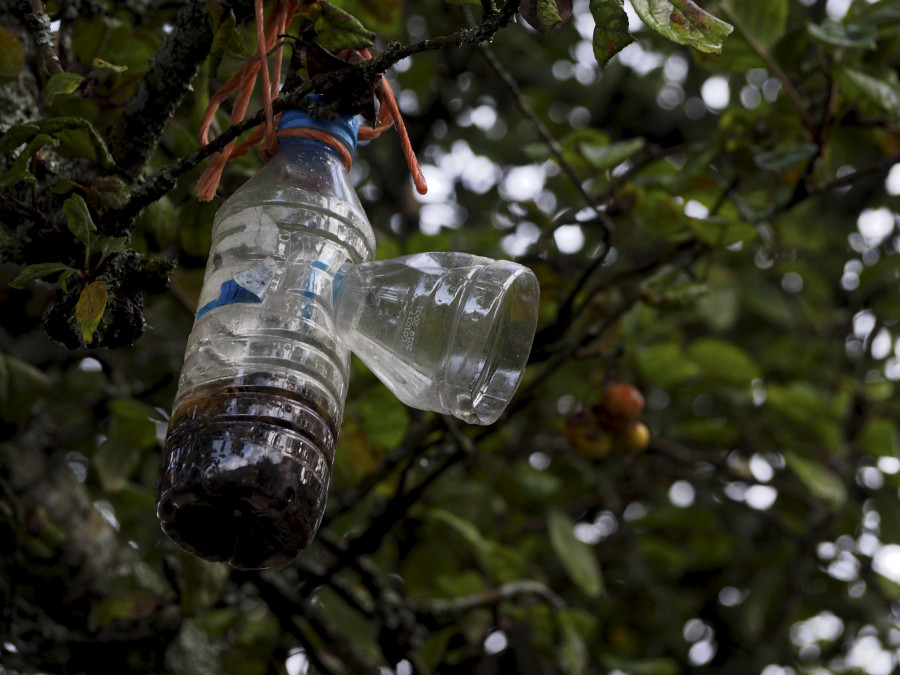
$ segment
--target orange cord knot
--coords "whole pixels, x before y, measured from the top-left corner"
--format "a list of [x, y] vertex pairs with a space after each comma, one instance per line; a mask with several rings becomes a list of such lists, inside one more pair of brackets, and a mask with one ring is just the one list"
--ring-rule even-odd
[[[210, 126], [219, 107], [232, 93], [237, 92], [231, 115], [231, 124], [236, 125], [244, 119], [258, 75], [262, 72], [265, 123], [257, 128], [238, 146], [232, 140], [221, 152], [216, 153], [196, 185], [199, 201], [209, 201], [214, 198], [226, 164], [231, 158], [245, 155], [251, 148], [265, 140], [259, 154], [266, 160], [276, 152], [279, 137], [308, 137], [327, 144], [340, 154], [348, 171], [352, 165], [352, 155], [343, 143], [324, 132], [312, 129], [294, 128], [277, 131], [277, 118], [273, 108], [273, 102], [278, 93], [282, 62], [282, 45], [275, 46], [277, 39], [291, 23], [299, 5], [297, 0], [276, 0], [268, 20], [264, 17], [263, 0], [255, 0], [257, 43], [257, 58], [240, 69], [212, 96], [201, 122], [200, 133], [201, 144], [208, 144]], [[360, 127], [358, 140], [368, 140], [377, 137], [392, 125], [397, 127], [404, 154], [418, 192], [425, 195], [427, 186], [407, 134], [398, 105], [386, 77], [382, 75], [382, 85], [379, 89], [379, 98], [383, 104], [375, 128]], [[267, 55], [274, 50], [274, 76], [270, 78]], [[361, 55], [366, 59], [372, 58], [368, 50], [362, 50]]]

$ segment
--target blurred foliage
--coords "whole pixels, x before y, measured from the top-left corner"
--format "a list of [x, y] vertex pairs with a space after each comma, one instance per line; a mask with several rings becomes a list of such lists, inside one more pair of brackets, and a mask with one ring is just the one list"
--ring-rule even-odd
[[[900, 1], [709, 0], [574, 1], [534, 0], [484, 47], [451, 44], [404, 59], [389, 73], [432, 192], [416, 197], [392, 133], [362, 146], [352, 174], [379, 238], [379, 258], [427, 250], [464, 250], [529, 264], [542, 284], [540, 320], [530, 366], [506, 417], [489, 428], [472, 428], [404, 407], [356, 361], [325, 523], [314, 544], [286, 570], [247, 573], [193, 559], [162, 536], [154, 511], [157, 462], [204, 268], [215, 204], [199, 203], [192, 194], [197, 168], [131, 219], [118, 219], [144, 180], [200, 148], [196, 133], [212, 92], [253, 54], [256, 35], [242, 4], [206, 0], [210, 23], [200, 68], [137, 183], [115, 171], [115, 134], [182, 9], [198, 2], [47, 0], [62, 73], [47, 69], [34, 2], [0, 10], [0, 383], [0, 672], [358, 673], [380, 668], [399, 673], [891, 673], [900, 664], [900, 396], [900, 231]], [[446, 36], [477, 23], [493, 2], [336, 0], [313, 12], [326, 46], [402, 43]], [[611, 381], [634, 384], [647, 400], [640, 418], [652, 434], [645, 452], [606, 441], [592, 412]], [[226, 196], [261, 166], [254, 153], [229, 163], [218, 194]], [[41, 317], [62, 307], [74, 318], [47, 330], [77, 349], [70, 351], [46, 337]], [[169, 292], [159, 293], [172, 267], [158, 259], [178, 261]]]

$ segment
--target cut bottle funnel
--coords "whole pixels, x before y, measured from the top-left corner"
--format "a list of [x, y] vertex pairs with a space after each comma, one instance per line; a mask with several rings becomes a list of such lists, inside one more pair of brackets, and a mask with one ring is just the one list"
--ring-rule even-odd
[[531, 270], [515, 263], [461, 253], [425, 253], [344, 267], [335, 280], [335, 333], [404, 403], [415, 408], [450, 414], [468, 423], [491, 424], [499, 418], [518, 387], [526, 365], [536, 327], [539, 292], [538, 281]]

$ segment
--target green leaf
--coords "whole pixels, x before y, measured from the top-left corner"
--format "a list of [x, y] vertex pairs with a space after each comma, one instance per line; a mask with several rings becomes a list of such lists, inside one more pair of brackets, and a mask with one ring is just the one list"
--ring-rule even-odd
[[0, 25], [0, 82], [15, 80], [23, 68], [25, 60], [25, 50], [23, 45], [19, 39], [8, 30], [4, 26]]
[[887, 418], [881, 418], [868, 421], [862, 430], [857, 441], [861, 450], [872, 457], [900, 457], [900, 435], [895, 421]]
[[90, 245], [93, 233], [96, 232], [96, 227], [92, 220], [86, 204], [82, 197], [76, 194], [68, 198], [63, 205], [63, 210], [67, 220], [68, 228], [73, 235], [88, 246]]
[[127, 235], [122, 237], [102, 237], [97, 243], [102, 256], [105, 260], [111, 253], [122, 250], [125, 246], [128, 239]]
[[58, 145], [58, 141], [47, 134], [42, 133], [33, 137], [19, 154], [13, 162], [9, 170], [0, 176], [0, 187], [4, 188], [20, 181], [35, 182], [36, 178], [28, 171], [26, 167], [36, 153], [43, 147], [49, 145], [54, 147]]
[[225, 54], [226, 50], [230, 48], [236, 39], [240, 43], [240, 37], [236, 30], [236, 16], [230, 11], [218, 25], [214, 35], [209, 57], [209, 70], [210, 76], [214, 76], [218, 74], [219, 67]]
[[409, 411], [387, 388], [379, 388], [366, 396], [360, 403], [360, 409], [362, 428], [368, 441], [372, 446], [386, 448], [394, 448], [401, 442], [409, 422]]
[[102, 168], [109, 169], [115, 167], [115, 162], [104, 141], [88, 120], [78, 117], [66, 117], [47, 118], [37, 123], [42, 131], [58, 139], [62, 146], [59, 150], [69, 152], [74, 155], [84, 157], [100, 164]]
[[603, 663], [608, 669], [623, 671], [633, 675], [676, 675], [681, 671], [675, 661], [665, 658], [633, 659], [622, 657], [607, 653], [603, 657]]
[[0, 353], [0, 419], [10, 423], [19, 423], [28, 415], [34, 405], [46, 391], [49, 385], [49, 378], [41, 371], [29, 364], [16, 358]]
[[107, 437], [94, 453], [92, 458], [103, 488], [110, 492], [119, 492], [127, 486], [129, 477], [140, 464], [142, 452], [156, 447], [156, 429], [153, 420], [156, 412], [147, 405], [132, 399], [114, 399], [108, 404], [112, 416]]
[[876, 45], [877, 29], [875, 25], [845, 25], [837, 23], [827, 23], [820, 25], [809, 23], [807, 27], [808, 32], [815, 41], [826, 46], [875, 49]]
[[725, 38], [734, 30], [731, 25], [709, 14], [689, 0], [632, 0], [632, 5], [641, 20], [651, 28], [674, 42], [692, 47], [702, 52], [720, 54]]
[[782, 173], [803, 162], [807, 161], [816, 155], [819, 150], [819, 146], [812, 143], [805, 143], [794, 146], [786, 147], [756, 154], [753, 161], [759, 168], [777, 173]]
[[106, 597], [91, 607], [88, 619], [90, 626], [94, 628], [128, 620], [132, 621], [147, 617], [158, 611], [160, 599], [156, 593], [142, 589], [132, 589], [128, 591]]
[[66, 178], [62, 178], [56, 182], [52, 190], [54, 194], [62, 195], [67, 194], [76, 189], [79, 189], [83, 186], [70, 179]]
[[699, 366], [687, 358], [678, 343], [664, 343], [651, 346], [639, 351], [636, 355], [636, 359], [639, 369], [647, 380], [652, 383], [663, 387], [675, 385], [695, 377], [700, 371]]
[[844, 93], [849, 98], [860, 96], [868, 100], [889, 114], [892, 119], [900, 119], [900, 90], [896, 84], [847, 67], [833, 68], [834, 79], [845, 89]]
[[596, 598], [601, 594], [603, 589], [601, 572], [593, 549], [587, 544], [576, 538], [574, 532], [574, 522], [561, 510], [554, 508], [547, 513], [547, 526], [552, 547], [571, 578], [587, 597]]
[[98, 70], [110, 70], [116, 73], [120, 74], [126, 71], [129, 67], [112, 64], [100, 58], [93, 58], [92, 63], [93, 67]]
[[0, 175], [0, 188], [5, 188], [20, 182], [34, 183], [37, 179], [32, 173], [22, 168], [11, 168], [10, 170]]
[[104, 313], [108, 299], [107, 285], [101, 281], [93, 281], [84, 287], [75, 308], [75, 318], [81, 329], [84, 342], [90, 344]]
[[787, 28], [789, 12], [789, 0], [729, 0], [728, 5], [736, 17], [735, 22], [753, 38], [764, 49], [768, 50], [784, 35]]
[[45, 90], [45, 101], [48, 105], [52, 104], [55, 98], [60, 95], [64, 95], [74, 93], [80, 86], [85, 81], [84, 77], [76, 73], [66, 72], [55, 73], [48, 81]]
[[318, 3], [322, 13], [314, 25], [317, 34], [316, 41], [322, 46], [331, 50], [336, 50], [344, 48], [363, 49], [372, 46], [374, 42], [375, 34], [365, 28], [354, 16], [323, 0]]
[[829, 503], [833, 508], [838, 509], [843, 506], [847, 498], [846, 488], [842, 480], [823, 464], [791, 450], [783, 451], [787, 465], [804, 484], [813, 495]]
[[522, 0], [519, 7], [522, 18], [532, 27], [541, 33], [549, 33], [555, 30], [565, 23], [572, 15], [572, 0]]
[[57, 280], [57, 283], [64, 293], [68, 293], [67, 284], [68, 279], [75, 275], [79, 274], [78, 270], [72, 268], [68, 268], [70, 269], [63, 270]]
[[56, 262], [50, 262], [46, 263], [40, 263], [28, 266], [22, 270], [19, 274], [9, 285], [14, 288], [19, 289], [23, 289], [32, 281], [57, 272], [65, 272], [77, 273], [77, 270], [65, 264]]
[[40, 131], [40, 127], [34, 123], [16, 124], [9, 128], [7, 132], [0, 136], [0, 153], [7, 153], [26, 143], [36, 136]]
[[594, 168], [600, 171], [614, 168], [645, 147], [645, 141], [641, 136], [605, 145], [600, 145], [585, 143], [579, 143], [578, 148], [585, 160]]
[[17, 243], [19, 239], [14, 232], [9, 230], [5, 226], [0, 226], [0, 251]]
[[692, 233], [705, 244], [713, 248], [730, 246], [738, 242], [753, 240], [758, 234], [757, 229], [748, 223], [738, 222], [730, 222], [725, 219], [719, 218], [698, 219], [689, 218], [687, 222]]
[[634, 41], [633, 37], [628, 30], [628, 20], [627, 15], [619, 0], [590, 0], [590, 10], [595, 22], [595, 27], [592, 39], [592, 45], [595, 57], [600, 67], [604, 69], [612, 57]]
[[463, 538], [472, 548], [483, 552], [488, 546], [488, 542], [475, 525], [444, 509], [436, 508], [429, 511], [429, 518], [444, 523], [460, 534]]
[[564, 673], [568, 675], [583, 675], [589, 663], [589, 651], [585, 639], [579, 630], [578, 616], [573, 614], [572, 610], [564, 609], [558, 613], [558, 619], [561, 636], [561, 641], [559, 659]]

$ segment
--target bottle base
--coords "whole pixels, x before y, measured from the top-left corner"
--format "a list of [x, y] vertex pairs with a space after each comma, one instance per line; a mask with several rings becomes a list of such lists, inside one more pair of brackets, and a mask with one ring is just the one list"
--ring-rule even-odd
[[157, 513], [165, 534], [187, 551], [210, 562], [226, 562], [240, 570], [287, 566], [311, 541], [321, 522], [334, 452], [335, 432], [311, 398], [277, 387], [270, 377], [255, 375], [206, 385], [193, 392], [180, 403], [170, 423], [159, 481]]

